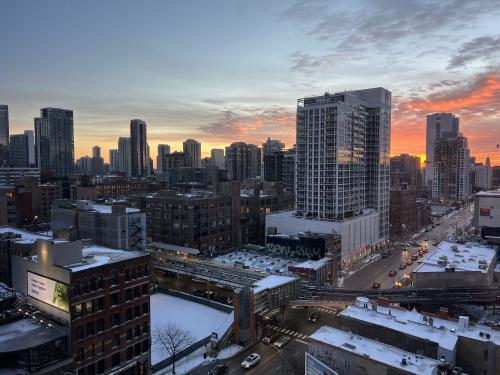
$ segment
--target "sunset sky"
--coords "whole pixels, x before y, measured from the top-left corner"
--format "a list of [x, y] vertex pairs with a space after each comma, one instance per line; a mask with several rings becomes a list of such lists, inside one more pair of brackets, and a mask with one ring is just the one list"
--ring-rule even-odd
[[482, 162], [489, 154], [494, 164], [500, 165], [500, 153], [496, 146], [500, 141], [500, 8], [497, 1], [438, 0], [434, 1], [355, 0], [343, 1], [217, 1], [123, 1], [27, 1], [3, 1], [0, 28], [0, 103], [10, 105], [11, 135], [31, 128], [40, 108], [49, 106], [73, 109], [75, 118], [75, 157], [91, 154], [92, 145], [100, 145], [107, 161], [109, 148], [116, 148], [118, 136], [128, 136], [130, 118], [141, 118], [147, 122], [149, 142], [154, 159], [158, 143], [166, 143], [179, 150], [185, 138], [194, 138], [202, 142], [202, 153], [208, 155], [212, 147], [224, 147], [235, 140], [260, 144], [268, 137], [280, 139], [292, 147], [295, 136], [295, 110], [297, 98], [329, 92], [382, 86], [393, 92], [393, 112], [391, 153], [425, 154], [425, 114], [440, 111], [454, 112], [461, 118], [461, 130], [468, 139], [472, 155]]

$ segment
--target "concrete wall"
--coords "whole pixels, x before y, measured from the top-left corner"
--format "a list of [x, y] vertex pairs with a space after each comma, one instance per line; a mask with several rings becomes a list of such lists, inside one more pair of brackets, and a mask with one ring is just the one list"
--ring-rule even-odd
[[[457, 354], [457, 366], [462, 367], [467, 374], [472, 374], [493, 375], [499, 374], [496, 367], [497, 359], [500, 366], [500, 347], [495, 345], [494, 343], [490, 341], [476, 340], [461, 336], [459, 338]], [[484, 360], [486, 351], [488, 352], [487, 357], [487, 361]]]
[[320, 233], [329, 234], [336, 233], [341, 235], [341, 261], [348, 261], [352, 258], [365, 247], [377, 245], [380, 241], [379, 236], [379, 214], [375, 212], [343, 221], [335, 221], [312, 220], [281, 213], [266, 216], [266, 233], [268, 233], [267, 229], [272, 227], [277, 228], [277, 233], [290, 234], [295, 234], [301, 232], [310, 231], [316, 233]]
[[437, 272], [412, 272], [413, 281], [414, 288], [439, 288], [458, 287], [481, 286], [489, 286], [493, 284], [494, 276], [494, 270], [495, 266], [493, 263], [486, 273], [477, 271], [471, 272], [467, 271], [447, 272], [443, 271]]

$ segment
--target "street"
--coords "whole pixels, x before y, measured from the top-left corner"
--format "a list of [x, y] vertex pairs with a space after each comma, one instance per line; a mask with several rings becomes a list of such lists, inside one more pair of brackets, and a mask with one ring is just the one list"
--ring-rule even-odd
[[[393, 254], [386, 258], [382, 258], [374, 262], [369, 264], [359, 271], [344, 280], [343, 287], [350, 289], [366, 289], [371, 288], [373, 283], [377, 282], [381, 284], [380, 288], [392, 288], [394, 281], [400, 280], [403, 275], [411, 275], [411, 273], [418, 265], [418, 260], [414, 262], [411, 266], [407, 266], [405, 270], [399, 270], [400, 264], [405, 263], [414, 254], [418, 252], [419, 247], [411, 246], [407, 251], [403, 251], [399, 248], [393, 248]], [[435, 248], [433, 243], [444, 239], [455, 233], [458, 228], [463, 229], [472, 218], [471, 205], [467, 207], [453, 212], [450, 217], [444, 217], [441, 224], [438, 225], [429, 232], [424, 232], [415, 237], [413, 241], [419, 242], [423, 247], [427, 247], [429, 251]], [[398, 271], [394, 278], [388, 276], [389, 271]], [[426, 237], [429, 241], [423, 241]]]
[[[295, 308], [291, 307], [286, 310], [281, 322], [274, 325], [267, 325], [264, 331], [263, 336], [269, 332], [276, 332], [280, 334], [288, 336], [292, 339], [289, 344], [280, 350], [271, 345], [267, 345], [261, 342], [261, 341], [239, 353], [234, 357], [225, 361], [219, 360], [207, 365], [199, 367], [188, 373], [191, 375], [206, 375], [210, 369], [219, 363], [225, 363], [229, 368], [228, 374], [232, 375], [243, 374], [264, 374], [268, 375], [277, 374], [286, 374], [291, 375], [304, 373], [304, 354], [307, 350], [307, 337], [322, 325], [327, 325], [338, 327], [337, 309], [329, 307], [323, 307]], [[261, 360], [257, 365], [250, 369], [245, 369], [241, 367], [241, 363], [250, 353], [257, 353], [261, 356]], [[315, 323], [309, 322], [308, 317], [314, 311], [318, 311], [321, 315], [319, 321]]]

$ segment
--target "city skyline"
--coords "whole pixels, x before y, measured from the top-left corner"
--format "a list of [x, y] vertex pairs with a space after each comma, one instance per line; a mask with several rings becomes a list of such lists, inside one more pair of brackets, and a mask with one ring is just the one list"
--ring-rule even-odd
[[[497, 63], [500, 29], [494, 19], [500, 11], [490, 2], [430, 1], [408, 4], [358, 2], [317, 2], [310, 4], [279, 2], [271, 4], [238, 4], [220, 1], [209, 5], [199, 1], [183, 4], [152, 2], [147, 6], [131, 3], [119, 10], [111, 3], [64, 4], [51, 2], [24, 7], [20, 4], [9, 4], [10, 17], [0, 28], [7, 41], [3, 48], [3, 72], [0, 76], [0, 102], [9, 105], [10, 134], [18, 134], [33, 127], [33, 119], [42, 107], [51, 106], [74, 111], [75, 158], [89, 154], [93, 145], [100, 145], [107, 161], [107, 150], [117, 148], [118, 137], [128, 136], [130, 119], [141, 118], [148, 124], [148, 138], [152, 159], [156, 160], [157, 144], [166, 143], [181, 151], [183, 141], [192, 137], [202, 143], [202, 156], [209, 156], [211, 148], [223, 148], [236, 140], [259, 145], [269, 137], [282, 140], [288, 148], [295, 142], [296, 98], [329, 92], [381, 86], [393, 92], [391, 155], [406, 153], [424, 155], [426, 114], [437, 112], [452, 112], [461, 118], [461, 130], [468, 138], [472, 155], [483, 162], [489, 154], [493, 165], [500, 165], [500, 156], [496, 146], [500, 141], [500, 68]], [[43, 16], [52, 27], [41, 29], [34, 27], [38, 18]], [[141, 28], [128, 28], [135, 22], [141, 22]], [[95, 18], [88, 24], [88, 13]], [[218, 17], [205, 17], [216, 12]]]

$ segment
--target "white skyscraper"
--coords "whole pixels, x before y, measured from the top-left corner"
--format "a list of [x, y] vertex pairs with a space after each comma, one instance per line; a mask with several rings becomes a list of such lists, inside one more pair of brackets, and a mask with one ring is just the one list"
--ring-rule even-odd
[[432, 185], [434, 170], [434, 166], [433, 164], [435, 152], [435, 144], [443, 135], [445, 133], [453, 134], [454, 136], [458, 136], [459, 128], [459, 118], [451, 113], [435, 113], [427, 116], [426, 135], [426, 152], [425, 183], [428, 187]]
[[121, 172], [125, 173], [126, 176], [129, 177], [132, 175], [131, 168], [131, 145], [129, 137], [120, 137], [118, 143], [119, 170]]
[[183, 142], [183, 152], [189, 156], [191, 160], [191, 167], [198, 168], [202, 167], [201, 166], [201, 143], [200, 143], [193, 139], [187, 139], [187, 140]]
[[211, 162], [212, 166], [216, 166], [220, 169], [224, 169], [225, 167], [225, 160], [224, 149], [212, 149], [211, 152]]
[[273, 228], [278, 233], [295, 233], [307, 231], [330, 234], [335, 233], [341, 236], [341, 262], [345, 266], [370, 254], [372, 247], [380, 245], [389, 235], [390, 161], [391, 97], [391, 92], [383, 88], [373, 88], [304, 98], [298, 100], [296, 136], [296, 214], [279, 213], [266, 216], [266, 228]]

